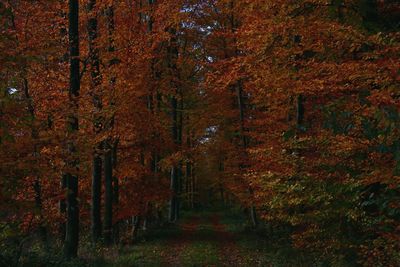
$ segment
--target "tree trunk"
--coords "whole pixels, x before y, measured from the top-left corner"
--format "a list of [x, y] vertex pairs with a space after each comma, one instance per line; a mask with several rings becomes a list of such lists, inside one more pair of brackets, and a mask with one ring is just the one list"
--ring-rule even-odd
[[[119, 204], [119, 182], [117, 177], [115, 175], [113, 178], [113, 190], [114, 188], [113, 195], [113, 203], [116, 208]], [[116, 221], [113, 226], [113, 240], [115, 244], [118, 244], [119, 242], [120, 226], [118, 221]]]
[[[113, 176], [113, 170], [116, 165], [116, 155], [117, 151], [113, 149], [115, 148], [111, 137], [108, 137], [107, 141], [105, 141], [104, 164], [105, 193], [104, 203], [105, 207], [104, 214], [104, 240], [106, 245], [111, 245], [113, 238], [113, 205], [115, 202], [113, 194], [114, 194], [113, 181], [116, 177]], [[114, 40], [113, 36], [115, 28], [114, 13], [114, 8], [112, 3], [111, 5], [107, 7], [105, 12], [108, 34], [108, 52], [111, 53], [115, 52]], [[115, 75], [112, 75], [110, 81], [110, 85], [112, 93], [112, 97], [110, 103], [110, 108], [114, 111], [115, 102], [114, 95], [114, 88], [116, 81]], [[112, 114], [110, 119], [110, 123], [108, 125], [104, 126], [109, 130], [113, 129], [114, 125], [114, 114]], [[108, 62], [108, 66], [112, 72], [111, 67], [119, 61], [117, 59], [112, 57], [112, 59]], [[115, 182], [117, 189], [118, 191], [118, 186]], [[115, 159], [115, 163], [113, 162]]]
[[66, 228], [65, 251], [65, 255], [68, 259], [77, 257], [78, 244], [79, 240], [79, 211], [77, 198], [78, 192], [78, 179], [76, 175], [68, 174], [67, 177], [67, 191], [68, 189], [67, 198], [67, 221]]
[[[60, 240], [63, 242], [64, 242], [66, 238], [66, 224], [64, 220], [60, 223], [59, 230], [60, 236]], [[66, 214], [66, 198], [62, 197], [60, 201], [59, 202], [59, 209], [60, 213], [64, 218]], [[60, 183], [60, 187], [62, 192], [64, 193], [66, 192], [67, 182], [66, 174], [63, 174]]]
[[177, 218], [177, 209], [176, 211], [177, 203], [177, 197], [178, 177], [178, 168], [175, 166], [174, 165], [171, 169], [171, 182], [170, 187], [172, 195], [170, 199], [169, 219], [170, 222], [175, 222]]
[[253, 226], [253, 227], [257, 227], [258, 225], [258, 220], [255, 206], [253, 204], [250, 209], [250, 213], [251, 219]]
[[[184, 106], [182, 92], [183, 91], [179, 90], [180, 100], [178, 103], [179, 104], [177, 112], [177, 128], [178, 126], [177, 132], [178, 134], [176, 144], [180, 147], [177, 149], [181, 149], [183, 133], [183, 104]], [[178, 165], [178, 169], [177, 175], [178, 173], [177, 182], [177, 188], [176, 215], [176, 219], [177, 221], [180, 217], [180, 209], [182, 200], [181, 199], [181, 194], [183, 190], [183, 171], [182, 162], [180, 161]]]
[[[178, 179], [179, 177], [179, 172], [178, 167], [177, 167], [174, 162], [174, 166], [172, 166], [171, 171], [171, 181], [170, 185], [171, 193], [170, 205], [169, 216], [169, 221], [171, 222], [175, 222], [177, 218], [177, 209], [176, 211], [178, 201], [177, 198], [177, 194], [179, 183]], [[172, 118], [171, 116], [172, 122], [172, 137], [174, 141], [174, 144], [177, 144], [178, 140], [178, 129], [177, 104], [177, 100], [175, 96], [172, 96], [171, 100], [171, 104], [172, 112], [171, 111]]]
[[192, 166], [190, 161], [188, 160], [186, 163], [186, 170], [185, 181], [186, 186], [185, 190], [187, 207], [190, 207], [191, 191], [191, 168]]
[[95, 244], [101, 237], [102, 230], [101, 215], [101, 190], [102, 186], [101, 182], [102, 172], [102, 161], [101, 156], [95, 155], [93, 161], [93, 168], [92, 191], [92, 207], [91, 211], [92, 231], [92, 240]]
[[177, 179], [177, 183], [176, 194], [177, 194], [176, 199], [176, 204], [175, 213], [176, 213], [175, 217], [175, 221], [179, 220], [180, 216], [181, 198], [180, 196], [182, 191], [182, 165], [183, 164], [179, 163], [177, 171], [177, 175], [178, 175]]
[[[247, 141], [247, 138], [245, 134], [244, 119], [244, 112], [243, 93], [243, 88], [242, 83], [240, 80], [237, 86], [237, 91], [238, 105], [240, 116], [240, 128], [243, 148], [245, 153], [248, 145]], [[250, 214], [251, 220], [253, 227], [257, 227], [258, 225], [257, 215], [255, 206], [251, 204], [250, 210]], [[253, 195], [253, 190], [249, 187], [249, 191], [251, 198]]]
[[[39, 213], [39, 233], [43, 243], [47, 248], [48, 243], [47, 240], [47, 230], [44, 224], [43, 214], [41, 181], [39, 176], [37, 172], [35, 178], [33, 187], [35, 194], [35, 206]], [[39, 155], [37, 144], [38, 138], [38, 132], [34, 125], [35, 117], [35, 112], [33, 102], [33, 100], [30, 95], [29, 90], [28, 81], [25, 77], [23, 80], [23, 85], [25, 96], [27, 103], [28, 110], [31, 116], [32, 125], [31, 126], [31, 136], [34, 142], [33, 151], [32, 153], [35, 160]]]
[[195, 205], [195, 196], [197, 188], [196, 181], [195, 173], [195, 169], [194, 166], [192, 166], [191, 171], [191, 179], [192, 183], [191, 190], [191, 208], [194, 209]]
[[[93, 103], [97, 114], [102, 110], [102, 100], [98, 92], [101, 82], [99, 58], [99, 52], [96, 47], [96, 43], [98, 35], [98, 23], [94, 8], [96, 4], [96, 0], [89, 0], [87, 7], [88, 16], [89, 16], [87, 28], [88, 29], [89, 56], [91, 80], [91, 88], [93, 99]], [[93, 156], [93, 165], [92, 188], [91, 220], [92, 226], [92, 240], [95, 244], [101, 237], [102, 230], [101, 219], [101, 196], [102, 160], [100, 155], [100, 150], [102, 149], [101, 144], [95, 144]], [[96, 114], [94, 120], [94, 128], [96, 135], [101, 132], [103, 123], [101, 118], [102, 117]]]
[[112, 184], [113, 180], [112, 169], [112, 152], [108, 144], [107, 145], [106, 150], [104, 156], [104, 166], [105, 188], [105, 196], [104, 200], [105, 204], [104, 221], [104, 239], [106, 245], [111, 245], [112, 241], [112, 227], [113, 205], [113, 188]]
[[[71, 134], [78, 131], [79, 126], [77, 112], [78, 114], [78, 99], [80, 87], [79, 44], [79, 0], [69, 0], [69, 44], [70, 56], [70, 82], [69, 95], [71, 107], [71, 111], [68, 122], [68, 127]], [[79, 240], [79, 210], [77, 196], [78, 198], [78, 178], [75, 174], [67, 173], [66, 176], [67, 198], [67, 212], [66, 235], [64, 251], [65, 255], [68, 259], [77, 257], [77, 253]], [[74, 139], [74, 136], [69, 142], [68, 149], [73, 158], [77, 156]], [[78, 168], [78, 163], [77, 159], [73, 159], [69, 164], [71, 168], [76, 169]]]
[[133, 223], [132, 221], [132, 228], [131, 235], [132, 243], [134, 243], [136, 241], [140, 224], [141, 222], [141, 216], [133, 216], [132, 219]]
[[[113, 179], [113, 202], [115, 207], [118, 207], [119, 203], [119, 182], [118, 177], [114, 176]], [[117, 156], [118, 140], [116, 140], [113, 145], [112, 154], [112, 160], [113, 170], [115, 171], [117, 167]], [[120, 226], [120, 222], [118, 221], [114, 223], [113, 230], [114, 243], [119, 243]]]

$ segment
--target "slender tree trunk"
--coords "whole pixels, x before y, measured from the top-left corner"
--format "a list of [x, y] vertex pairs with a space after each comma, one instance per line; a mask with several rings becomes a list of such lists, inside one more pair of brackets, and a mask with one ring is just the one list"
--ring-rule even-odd
[[[77, 112], [78, 114], [78, 100], [80, 88], [79, 43], [79, 0], [69, 0], [69, 27], [70, 69], [70, 84], [69, 93], [71, 108], [68, 125], [69, 127], [69, 131], [73, 134], [78, 131], [79, 127]], [[64, 251], [65, 255], [68, 259], [77, 257], [79, 238], [79, 210], [77, 196], [78, 198], [78, 178], [76, 174], [68, 173], [66, 175], [67, 199], [67, 212], [66, 235]], [[74, 159], [70, 162], [70, 167], [77, 170], [78, 166], [77, 156], [75, 143], [72, 136], [72, 140], [68, 140], [69, 142], [68, 148], [70, 153]]]
[[[237, 90], [238, 106], [240, 114], [240, 127], [242, 142], [242, 144], [244, 151], [246, 150], [248, 145], [247, 138], [245, 134], [244, 119], [244, 111], [243, 92], [243, 88], [242, 83], [240, 80], [237, 86]], [[250, 217], [253, 227], [257, 227], [258, 225], [258, 221], [257, 216], [256, 209], [254, 205], [251, 205], [250, 210]], [[249, 187], [249, 192], [251, 197], [254, 195], [253, 190]]]
[[[114, 176], [113, 179], [113, 199], [114, 207], [118, 207], [119, 203], [119, 182], [118, 177]], [[117, 167], [117, 151], [119, 140], [118, 142], [118, 138], [114, 143], [113, 145], [112, 156], [112, 160], [113, 170], [115, 171]], [[114, 223], [113, 230], [114, 243], [119, 243], [120, 227], [120, 222], [118, 221]]]
[[138, 234], [139, 227], [142, 219], [141, 220], [141, 216], [133, 216], [132, 219], [132, 228], [131, 235], [132, 243], [134, 243], [136, 241]]
[[186, 163], [186, 176], [185, 174], [186, 186], [185, 191], [186, 195], [186, 199], [187, 207], [190, 207], [191, 191], [191, 172], [192, 172], [191, 168], [192, 166], [190, 161], [188, 160]]
[[240, 125], [240, 134], [243, 148], [246, 149], [247, 147], [247, 139], [245, 134], [244, 121], [244, 112], [243, 93], [242, 84], [240, 80], [238, 84], [236, 87], [238, 104], [239, 113]]
[[304, 105], [304, 99], [303, 95], [300, 94], [297, 98], [297, 127], [299, 130], [303, 130], [301, 128], [303, 127], [304, 117], [305, 110]]
[[67, 177], [67, 191], [68, 189], [67, 198], [67, 221], [66, 228], [65, 251], [65, 255], [68, 259], [77, 257], [78, 244], [79, 240], [79, 213], [77, 197], [78, 191], [78, 179], [76, 175], [68, 174]]
[[[118, 207], [119, 203], [119, 182], [117, 177], [115, 175], [113, 178], [113, 190], [114, 188], [113, 195], [113, 203], [115, 207]], [[120, 233], [120, 223], [117, 221], [116, 221], [113, 226], [113, 239], [115, 244], [117, 244], [119, 243]]]
[[[104, 212], [104, 240], [106, 245], [111, 245], [113, 238], [113, 206], [116, 202], [114, 194], [115, 188], [113, 188], [113, 180], [115, 181], [117, 179], [113, 175], [113, 170], [116, 165], [116, 161], [113, 164], [113, 154], [116, 160], [116, 155], [117, 151], [114, 150], [114, 146], [111, 136], [105, 141], [104, 164], [105, 195], [104, 202], [105, 207]], [[113, 36], [115, 28], [114, 15], [114, 8], [112, 4], [106, 8], [106, 18], [108, 33], [108, 52], [111, 53], [115, 52], [114, 40]], [[112, 92], [112, 97], [110, 105], [113, 109], [115, 105], [114, 92], [114, 88], [116, 81], [116, 77], [112, 76], [110, 80], [110, 85]], [[107, 129], [113, 129], [114, 125], [114, 114], [112, 114], [109, 125], [106, 125]], [[109, 63], [108, 66], [112, 72], [111, 67], [118, 62], [116, 58], [112, 58]], [[118, 184], [114, 183], [117, 187], [118, 191]]]
[[164, 221], [163, 212], [161, 207], [157, 207], [156, 215], [157, 217], [157, 222], [158, 226], [162, 226]]
[[223, 205], [225, 205], [224, 190], [222, 184], [219, 184], [219, 188], [221, 201]]
[[[153, 19], [151, 15], [149, 15], [148, 24], [147, 23], [148, 31], [148, 32], [152, 32], [153, 30]], [[148, 0], [148, 4], [150, 7], [154, 4], [155, 0]]]
[[[91, 80], [91, 91], [93, 99], [93, 103], [97, 114], [102, 110], [102, 99], [98, 92], [101, 81], [99, 57], [99, 53], [97, 48], [98, 26], [97, 16], [95, 13], [96, 0], [89, 0], [87, 7], [88, 16], [89, 16], [87, 28], [88, 29], [89, 56]], [[92, 222], [92, 240], [95, 244], [101, 237], [102, 230], [101, 219], [101, 193], [102, 163], [101, 154], [102, 144], [95, 144], [93, 155], [93, 165], [92, 188], [91, 222]], [[100, 116], [96, 114], [94, 120], [94, 128], [96, 135], [101, 132], [103, 123]]]
[[179, 163], [177, 171], [177, 176], [178, 174], [177, 181], [177, 185], [176, 192], [177, 196], [176, 199], [175, 216], [175, 221], [179, 220], [180, 216], [181, 198], [180, 196], [182, 191], [182, 165], [183, 164]]
[[[132, 223], [131, 236], [131, 240], [133, 244], [136, 240], [140, 224], [142, 220], [142, 216], [140, 212], [139, 213], [139, 214], [132, 217]], [[143, 151], [141, 151], [140, 154], [139, 160], [142, 167], [145, 167], [145, 156]], [[142, 208], [142, 202], [141, 200], [139, 204], [140, 208], [141, 210]]]
[[177, 197], [178, 177], [178, 168], [175, 166], [173, 166], [171, 170], [171, 182], [170, 187], [172, 194], [171, 198], [170, 199], [169, 220], [171, 222], [175, 222], [177, 218], [176, 210], [177, 204]]
[[[64, 242], [66, 238], [66, 223], [64, 219], [60, 224], [59, 228], [60, 240]], [[59, 209], [60, 213], [64, 218], [66, 215], [66, 200], [63, 196], [59, 202]], [[66, 192], [67, 182], [67, 175], [65, 174], [63, 174], [60, 183], [60, 187], [62, 192]]]
[[102, 185], [101, 181], [102, 173], [102, 159], [96, 154], [93, 159], [93, 167], [92, 190], [92, 206], [91, 213], [92, 219], [91, 217], [92, 225], [92, 240], [95, 244], [101, 237], [102, 232], [101, 211], [101, 191]]
[[[171, 93], [171, 120], [172, 124], [171, 129], [172, 137], [176, 150], [180, 146], [181, 142], [181, 131], [180, 122], [181, 118], [178, 110], [181, 106], [177, 98], [180, 94], [179, 86], [171, 79], [171, 86], [175, 91]], [[170, 222], [174, 222], [178, 219], [179, 213], [179, 199], [178, 197], [180, 185], [181, 168], [180, 167], [181, 163], [179, 162], [178, 164], [174, 163], [174, 165], [171, 169], [171, 191], [172, 195], [170, 201], [170, 207], [169, 218]], [[167, 57], [168, 66], [175, 75], [179, 76], [177, 65], [178, 55], [179, 52], [176, 37], [176, 30], [170, 27], [169, 31], [172, 37], [171, 36], [170, 44], [168, 48], [168, 52]]]
[[191, 208], [194, 209], [195, 205], [195, 196], [197, 188], [195, 187], [197, 187], [196, 183], [195, 170], [194, 165], [192, 165], [191, 172], [191, 179], [192, 183], [191, 190]]
[[146, 231], [147, 230], [149, 225], [151, 222], [151, 212], [152, 206], [150, 202], [149, 201], [146, 205], [145, 214], [142, 227], [142, 230]]
[[[178, 203], [177, 196], [179, 183], [178, 178], [179, 180], [179, 171], [178, 167], [174, 164], [171, 169], [171, 182], [170, 187], [172, 196], [171, 197], [170, 201], [169, 220], [171, 222], [175, 222], [177, 218], [177, 212], [176, 208]], [[178, 141], [178, 130], [177, 103], [178, 105], [177, 100], [175, 96], [172, 96], [171, 101], [172, 113], [171, 111], [172, 119], [172, 129], [171, 127], [172, 133], [172, 137], [176, 145]]]
[[[179, 92], [180, 100], [178, 101], [177, 120], [177, 125], [178, 129], [177, 130], [178, 134], [176, 143], [179, 147], [179, 149], [181, 149], [183, 134], [183, 108], [184, 104], [183, 99], [182, 90], [179, 90]], [[180, 161], [178, 165], [178, 176], [177, 180], [178, 184], [177, 192], [176, 213], [176, 219], [177, 221], [180, 217], [181, 202], [182, 202], [181, 198], [181, 194], [183, 190], [183, 171], [182, 162]]]
[[258, 219], [256, 209], [254, 205], [253, 204], [250, 208], [250, 214], [253, 226], [253, 227], [257, 227], [258, 225]]
[[221, 159], [219, 162], [219, 188], [221, 200], [223, 205], [225, 205], [224, 190], [224, 188], [221, 180], [221, 176], [223, 173], [225, 168], [224, 163]]
[[112, 152], [108, 143], [106, 149], [104, 156], [104, 166], [105, 188], [105, 196], [104, 200], [105, 204], [104, 221], [104, 239], [106, 245], [110, 245], [112, 241], [112, 227], [113, 205], [113, 188], [112, 184], [113, 180], [112, 169]]
[[48, 241], [47, 230], [44, 224], [43, 211], [43, 206], [41, 190], [41, 186], [40, 179], [36, 178], [34, 183], [35, 199], [35, 205], [38, 210], [39, 214], [39, 231], [40, 237], [45, 247], [49, 246], [48, 245]]
[[[44, 224], [43, 214], [42, 195], [41, 190], [42, 192], [41, 182], [40, 178], [36, 172], [35, 180], [33, 186], [35, 194], [35, 206], [39, 213], [39, 233], [43, 243], [46, 247], [48, 245], [47, 238], [47, 230]], [[39, 153], [37, 148], [38, 134], [37, 130], [34, 125], [35, 117], [35, 112], [33, 102], [33, 100], [30, 95], [29, 90], [28, 81], [25, 77], [23, 80], [23, 85], [25, 96], [27, 103], [28, 110], [31, 116], [32, 125], [31, 126], [31, 136], [34, 142], [33, 151], [33, 158], [37, 158]]]

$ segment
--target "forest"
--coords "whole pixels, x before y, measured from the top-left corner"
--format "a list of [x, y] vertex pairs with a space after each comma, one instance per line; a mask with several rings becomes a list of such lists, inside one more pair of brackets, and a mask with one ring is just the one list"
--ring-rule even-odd
[[11, 267], [212, 266], [337, 267], [398, 267], [400, 263], [400, 3], [396, 0], [0, 0], [0, 267]]

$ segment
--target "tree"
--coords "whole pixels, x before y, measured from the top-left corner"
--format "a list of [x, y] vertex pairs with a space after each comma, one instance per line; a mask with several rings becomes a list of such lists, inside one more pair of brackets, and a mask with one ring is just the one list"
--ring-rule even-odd
[[[87, 6], [87, 10], [89, 17], [87, 24], [90, 65], [91, 86], [93, 91], [93, 101], [96, 114], [94, 120], [94, 129], [95, 133], [99, 134], [103, 126], [102, 117], [100, 114], [102, 107], [102, 101], [99, 90], [99, 86], [101, 85], [101, 80], [100, 65], [99, 52], [97, 47], [98, 29], [97, 10], [95, 9], [96, 5], [96, 0], [90, 0]], [[92, 239], [95, 244], [101, 236], [102, 232], [101, 215], [101, 196], [102, 160], [101, 156], [102, 144], [95, 144], [93, 155], [93, 166], [92, 189], [92, 207], [91, 211], [92, 221]]]
[[80, 86], [80, 62], [79, 58], [80, 54], [79, 49], [79, 0], [69, 0], [69, 13], [68, 17], [69, 23], [69, 35], [70, 81], [69, 94], [70, 110], [68, 116], [68, 133], [69, 131], [68, 149], [72, 157], [68, 163], [70, 169], [66, 176], [67, 202], [67, 221], [66, 228], [65, 251], [65, 256], [68, 258], [73, 258], [77, 256], [79, 237], [79, 215], [78, 192], [78, 179], [77, 174], [72, 172], [78, 168], [78, 160], [76, 156], [76, 146], [74, 141], [75, 135], [79, 131], [78, 110], [78, 101]]

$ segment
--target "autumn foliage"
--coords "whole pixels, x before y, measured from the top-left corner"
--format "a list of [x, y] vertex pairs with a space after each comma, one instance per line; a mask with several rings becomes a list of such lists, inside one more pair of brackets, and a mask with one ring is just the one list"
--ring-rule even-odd
[[[205, 188], [219, 189], [226, 202], [243, 207], [253, 226], [285, 230], [290, 236], [294, 247], [308, 252], [317, 259], [341, 266], [400, 266], [400, 101], [400, 35], [399, 31], [400, 5], [395, 1], [333, 0], [269, 1], [261, 0], [80, 0], [79, 17], [79, 97], [70, 95], [69, 8], [67, 1], [18, 1], [0, 1], [0, 206], [1, 230], [11, 227], [24, 236], [37, 233], [48, 243], [52, 235], [64, 238], [68, 192], [62, 184], [65, 174], [78, 177], [78, 200], [81, 235], [93, 226], [93, 196], [94, 158], [99, 157], [101, 183], [100, 206], [112, 200], [112, 222], [113, 242], [131, 242], [129, 227], [137, 227], [134, 222], [178, 220], [180, 208], [192, 208], [206, 201]], [[110, 184], [104, 183], [107, 156], [110, 156]], [[79, 130], [70, 131], [71, 117], [79, 120]], [[7, 234], [0, 234], [0, 247], [8, 243]], [[109, 188], [113, 198], [106, 197]]]

